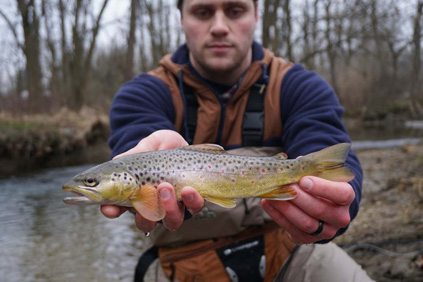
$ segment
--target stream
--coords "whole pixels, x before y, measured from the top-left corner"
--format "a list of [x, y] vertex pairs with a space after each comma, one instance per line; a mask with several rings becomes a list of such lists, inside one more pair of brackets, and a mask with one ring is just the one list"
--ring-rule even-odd
[[[48, 169], [31, 173], [0, 178], [0, 281], [10, 282], [39, 281], [88, 281], [132, 281], [135, 266], [140, 255], [148, 246], [148, 238], [138, 232], [134, 224], [133, 215], [126, 213], [117, 219], [107, 219], [100, 212], [98, 206], [78, 207], [66, 205], [61, 201], [68, 193], [60, 189], [61, 185], [78, 173], [92, 166], [94, 164]], [[416, 142], [421, 139], [422, 131], [418, 129], [415, 134], [408, 131], [408, 135], [395, 135], [395, 138], [372, 138], [370, 133], [358, 136], [353, 133], [353, 149], [383, 148]]]

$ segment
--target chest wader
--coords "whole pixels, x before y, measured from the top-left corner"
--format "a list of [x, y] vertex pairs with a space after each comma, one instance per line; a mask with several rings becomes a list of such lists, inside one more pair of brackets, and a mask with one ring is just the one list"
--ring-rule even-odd
[[[207, 98], [211, 94], [207, 87], [195, 80], [185, 66], [177, 65], [171, 62], [170, 55], [161, 60], [161, 67], [149, 73], [159, 78], [167, 84], [171, 93], [176, 112], [175, 126], [189, 143], [219, 143], [223, 145], [239, 144], [244, 147], [261, 146], [265, 140], [281, 136], [281, 126], [279, 100], [282, 78], [292, 64], [274, 56], [266, 49], [263, 61], [254, 63], [241, 86], [241, 91], [233, 96], [234, 100], [227, 104], [217, 103], [218, 97]], [[194, 236], [196, 230], [189, 229], [197, 225], [195, 217], [184, 223], [186, 236], [179, 237], [178, 230], [170, 234], [173, 239], [167, 241], [166, 237], [161, 236], [164, 228], [156, 227], [158, 237], [151, 239], [160, 247], [154, 246], [142, 255], [138, 263], [135, 274], [135, 281], [142, 281], [149, 265], [158, 257], [166, 276], [172, 281], [273, 281], [283, 264], [293, 251], [295, 245], [288, 237], [286, 232], [272, 221], [264, 221], [263, 216], [253, 216], [263, 212], [259, 202], [248, 199], [253, 205], [247, 205], [243, 199], [244, 209], [242, 218], [256, 218], [236, 233], [233, 225], [229, 229], [221, 229], [229, 234], [217, 233], [215, 225], [208, 225], [211, 235], [204, 234], [204, 230], [199, 230], [199, 234]], [[269, 79], [269, 83], [258, 79], [266, 69], [265, 66], [271, 66], [270, 70], [274, 75]], [[242, 102], [244, 106], [238, 106], [244, 92], [249, 91], [248, 99]], [[246, 85], [248, 81], [260, 81], [259, 84]], [[182, 83], [182, 71], [185, 79], [190, 83]], [[220, 221], [220, 228], [227, 225]], [[225, 117], [226, 109], [230, 111]], [[219, 115], [209, 116], [214, 113]]]

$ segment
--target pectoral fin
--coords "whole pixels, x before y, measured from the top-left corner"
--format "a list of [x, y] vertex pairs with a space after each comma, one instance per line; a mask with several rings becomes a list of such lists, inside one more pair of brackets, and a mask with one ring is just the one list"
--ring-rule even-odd
[[211, 197], [206, 197], [206, 200], [213, 203], [226, 208], [234, 208], [236, 205], [236, 199], [221, 198]]
[[290, 200], [295, 198], [297, 194], [295, 190], [289, 185], [282, 185], [284, 186], [279, 186], [272, 190], [268, 192], [259, 195], [256, 197], [261, 198], [275, 200]]
[[165, 212], [163, 205], [158, 194], [157, 188], [152, 185], [148, 184], [144, 186], [142, 186], [138, 194], [134, 197], [130, 199], [131, 202], [134, 208], [145, 218], [152, 221], [158, 221], [164, 218]]

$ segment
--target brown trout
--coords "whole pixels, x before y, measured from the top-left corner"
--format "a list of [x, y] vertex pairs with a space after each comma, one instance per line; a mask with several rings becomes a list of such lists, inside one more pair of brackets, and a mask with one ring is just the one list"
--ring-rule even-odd
[[261, 157], [241, 156], [228, 154], [221, 146], [211, 144], [193, 145], [176, 149], [156, 151], [134, 154], [115, 159], [91, 168], [77, 175], [63, 186], [63, 190], [74, 192], [77, 197], [68, 197], [64, 199], [64, 203], [76, 205], [116, 205], [135, 208], [144, 217], [153, 221], [161, 220], [165, 215], [156, 186], [162, 182], [168, 182], [173, 185], [177, 199], [181, 199], [180, 190], [186, 186], [193, 186], [205, 200], [227, 208], [235, 207], [235, 200], [239, 198], [256, 197], [277, 200], [289, 200], [295, 198], [297, 192], [287, 184], [298, 182], [304, 175], [316, 176], [330, 180], [339, 181], [351, 181], [355, 176], [344, 163], [350, 149], [350, 144], [342, 143], [324, 149], [292, 160], [286, 159], [286, 155], [282, 153], [269, 157]]

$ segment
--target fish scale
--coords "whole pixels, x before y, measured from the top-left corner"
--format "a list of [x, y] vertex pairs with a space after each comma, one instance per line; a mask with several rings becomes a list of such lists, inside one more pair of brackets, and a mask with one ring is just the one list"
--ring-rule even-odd
[[181, 191], [184, 186], [192, 186], [200, 195], [210, 202], [229, 208], [234, 207], [236, 198], [257, 197], [278, 200], [287, 200], [292, 199], [296, 196], [296, 192], [289, 184], [297, 182], [305, 175], [312, 175], [336, 181], [350, 181], [354, 176], [344, 164], [350, 148], [350, 144], [341, 143], [293, 160], [287, 159], [285, 154], [279, 154], [269, 157], [261, 157], [241, 156], [229, 154], [220, 146], [211, 144], [193, 145], [170, 150], [155, 151], [128, 155], [105, 163], [92, 168], [76, 176], [62, 187], [66, 190], [76, 193], [78, 197], [68, 197], [64, 199], [65, 203], [78, 205], [99, 204], [109, 204], [133, 207], [145, 217], [151, 220], [160, 220], [165, 214], [156, 187], [163, 182], [168, 182], [174, 187], [176, 198], [181, 201]]

